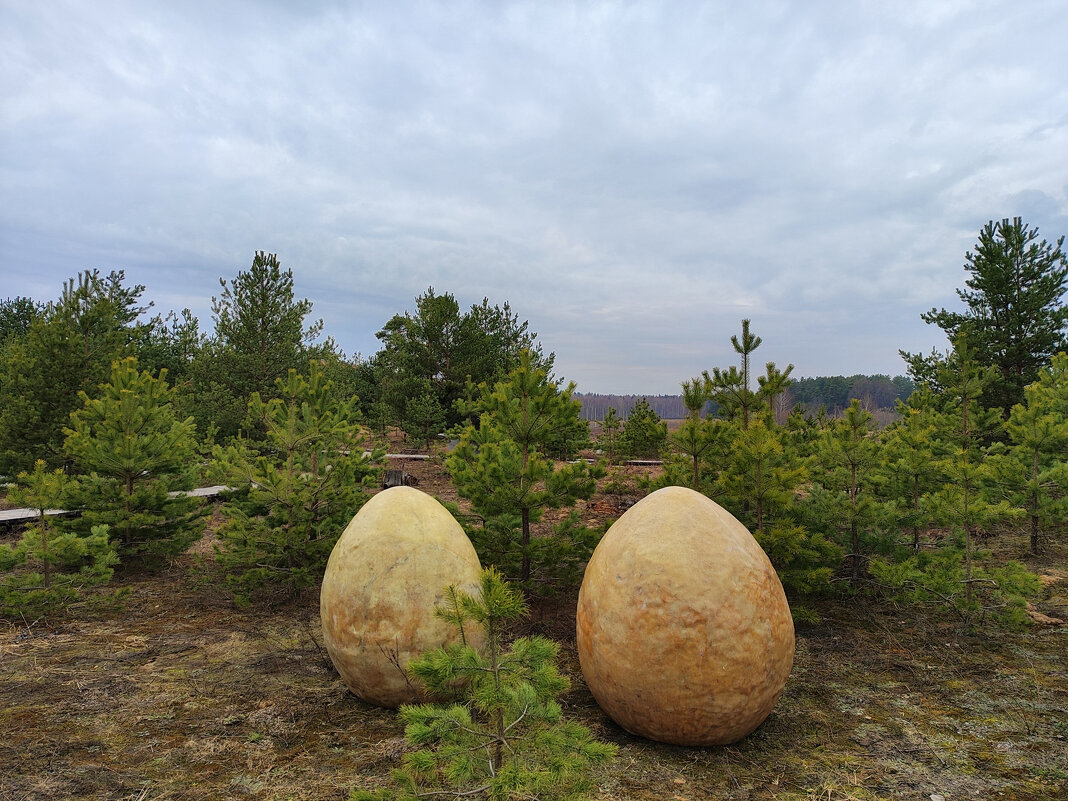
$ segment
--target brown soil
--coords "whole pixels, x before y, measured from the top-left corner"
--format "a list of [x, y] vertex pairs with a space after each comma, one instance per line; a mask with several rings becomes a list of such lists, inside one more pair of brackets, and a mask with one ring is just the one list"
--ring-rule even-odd
[[[404, 732], [394, 712], [369, 706], [348, 693], [324, 653], [314, 593], [282, 609], [236, 609], [215, 588], [211, 565], [198, 579], [190, 575], [190, 555], [155, 576], [130, 575], [118, 581], [130, 594], [106, 608], [74, 608], [56, 619], [8, 622], [0, 633], [0, 796], [19, 801], [62, 799], [344, 799], [351, 788], [379, 786], [405, 750]], [[1042, 624], [1022, 633], [969, 632], [944, 616], [846, 597], [818, 607], [824, 622], [799, 629], [794, 669], [777, 707], [762, 728], [735, 746], [703, 749], [666, 746], [630, 736], [603, 715], [583, 684], [574, 646], [574, 595], [536, 604], [528, 627], [562, 642], [561, 667], [574, 683], [564, 699], [565, 711], [620, 747], [619, 757], [598, 776], [600, 799], [931, 799], [1062, 799], [1068, 797], [1068, 626]], [[1062, 547], [1030, 566], [1047, 577], [1036, 612], [1068, 620], [1068, 549]], [[425, 492], [456, 500], [438, 461], [403, 463]], [[618, 515], [621, 493], [596, 496], [585, 509], [589, 520]], [[625, 482], [652, 468], [622, 470]]]

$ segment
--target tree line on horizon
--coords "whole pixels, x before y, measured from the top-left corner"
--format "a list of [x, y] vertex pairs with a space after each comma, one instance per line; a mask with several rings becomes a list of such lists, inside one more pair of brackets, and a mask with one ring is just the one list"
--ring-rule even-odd
[[[830, 416], [840, 416], [855, 397], [867, 411], [893, 410], [898, 400], [906, 400], [916, 387], [915, 381], [906, 376], [899, 376], [854, 374], [850, 376], [820, 376], [804, 378], [793, 378], [778, 406], [787, 413], [799, 404], [807, 414], [816, 414], [822, 406]], [[688, 415], [683, 394], [610, 394], [590, 392], [576, 392], [575, 396], [582, 404], [582, 418], [592, 422], [601, 421], [610, 408], [615, 410], [618, 416], [625, 420], [638, 402], [644, 398], [655, 413], [664, 420], [682, 420]], [[716, 408], [713, 401], [709, 401], [708, 413], [715, 414]]]
[[[292, 272], [260, 251], [212, 300], [214, 334], [205, 337], [190, 312], [145, 318], [144, 286], [126, 287], [123, 273], [85, 272], [67, 282], [56, 301], [15, 298], [0, 302], [0, 473], [17, 480], [10, 497], [43, 513], [19, 544], [0, 547], [0, 568], [21, 576], [14, 593], [102, 582], [118, 559], [152, 563], [181, 552], [203, 528], [203, 512], [179, 492], [206, 478], [238, 488], [226, 503], [216, 558], [236, 599], [248, 601], [267, 587], [286, 593], [313, 585], [333, 542], [378, 477], [384, 432], [397, 428], [425, 447], [446, 431], [461, 441], [448, 460], [449, 475], [478, 516], [468, 529], [483, 559], [529, 589], [544, 581], [573, 581], [600, 534], [581, 525], [574, 513], [546, 529], [542, 513], [590, 498], [606, 468], [565, 461], [592, 443], [578, 393], [552, 376], [553, 358], [509, 305], [483, 301], [464, 311], [452, 295], [429, 289], [379, 329], [380, 351], [367, 359], [349, 359], [310, 317], [311, 302], [294, 297]], [[950, 351], [903, 355], [909, 379], [868, 376], [798, 379], [769, 361], [761, 373], [752, 362], [761, 341], [746, 319], [732, 344], [739, 361], [682, 382], [682, 425], [670, 435], [649, 399], [638, 398], [623, 418], [613, 406], [603, 412], [597, 447], [610, 462], [624, 454], [666, 459], [662, 482], [687, 485], [716, 499], [756, 533], [792, 594], [824, 590], [845, 559], [850, 587], [869, 579], [919, 600], [951, 596], [961, 610], [1008, 609], [1018, 622], [1026, 581], [1013, 566], [985, 567], [977, 536], [1005, 521], [1028, 519], [1033, 550], [1064, 525], [1068, 477], [1068, 364], [1063, 356], [1068, 315], [1062, 301], [1068, 272], [1060, 241], [1051, 246], [1017, 218], [985, 226], [975, 252], [967, 254], [966, 312], [931, 311], [921, 316], [951, 337]], [[866, 406], [883, 404], [893, 393], [898, 421], [876, 427]], [[84, 510], [76, 521], [51, 524], [42, 511], [62, 506]], [[935, 543], [918, 535], [934, 526], [953, 532]], [[834, 407], [805, 408], [817, 391]]]

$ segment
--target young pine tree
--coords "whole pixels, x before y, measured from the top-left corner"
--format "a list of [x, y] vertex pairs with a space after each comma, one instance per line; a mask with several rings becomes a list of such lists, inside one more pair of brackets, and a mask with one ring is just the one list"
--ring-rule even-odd
[[601, 423], [602, 432], [598, 440], [598, 444], [605, 454], [609, 462], [614, 464], [617, 460], [620, 443], [620, 434], [623, 424], [614, 407], [609, 407]]
[[684, 405], [687, 409], [687, 416], [680, 427], [668, 436], [668, 443], [673, 455], [665, 465], [665, 477], [669, 483], [683, 483], [698, 492], [710, 490], [716, 476], [710, 465], [715, 455], [724, 455], [726, 426], [718, 425], [709, 420], [702, 418], [701, 414], [708, 401], [705, 386], [699, 378], [682, 383]]
[[82, 407], [71, 414], [64, 448], [83, 476], [75, 499], [83, 511], [77, 525], [86, 531], [99, 524], [107, 524], [123, 558], [138, 557], [152, 562], [169, 555], [181, 554], [203, 531], [203, 511], [200, 499], [170, 493], [192, 488], [197, 445], [193, 418], [179, 419], [173, 408], [174, 390], [167, 385], [163, 369], [159, 378], [137, 370], [137, 358], [129, 357], [113, 364], [110, 379], [93, 398], [82, 391]]
[[1043, 548], [1044, 533], [1068, 519], [1068, 463], [1064, 460], [1068, 446], [1068, 355], [1062, 353], [1053, 357], [1052, 365], [1041, 372], [1038, 380], [1025, 389], [1025, 403], [1014, 406], [1005, 425], [1009, 438], [1008, 448], [999, 443], [991, 449], [998, 452], [989, 457], [998, 487], [1009, 502], [1025, 511], [1031, 554], [1038, 554]]
[[833, 421], [821, 434], [812, 463], [812, 473], [816, 483], [806, 502], [814, 519], [829, 521], [850, 552], [850, 582], [854, 587], [860, 579], [862, 561], [876, 536], [885, 510], [875, 497], [873, 483], [879, 456], [878, 442], [871, 428], [872, 415], [861, 408], [858, 400], [853, 399], [843, 417]]
[[994, 379], [994, 368], [980, 366], [976, 361], [964, 335], [958, 335], [953, 352], [941, 371], [940, 381], [945, 389], [945, 405], [941, 420], [941, 432], [950, 445], [949, 453], [942, 463], [949, 482], [932, 497], [932, 504], [940, 521], [950, 526], [955, 536], [963, 539], [964, 585], [967, 608], [974, 607], [973, 567], [975, 531], [1008, 514], [1007, 504], [994, 505], [989, 503], [984, 492], [990, 481], [990, 467], [984, 463], [983, 443], [989, 434], [999, 426], [997, 410], [983, 408], [980, 401], [983, 391]]
[[27, 528], [15, 544], [0, 543], [0, 616], [9, 616], [46, 613], [78, 599], [84, 589], [108, 582], [118, 559], [106, 525], [94, 526], [87, 537], [57, 530], [46, 510], [59, 508], [68, 502], [74, 481], [59, 470], [49, 472], [43, 460], [38, 460], [32, 472], [21, 472], [9, 495], [9, 501], [37, 510], [37, 520]]
[[878, 478], [880, 494], [889, 505], [888, 510], [895, 529], [909, 534], [913, 551], [919, 551], [921, 534], [930, 522], [923, 500], [943, 482], [939, 462], [944, 455], [941, 440], [936, 436], [934, 399], [927, 388], [913, 391], [907, 402], [898, 400], [896, 407], [898, 419], [883, 432]]
[[[474, 596], [448, 589], [448, 604], [435, 610], [438, 616], [455, 624], [462, 642], [429, 652], [409, 665], [409, 670], [435, 697], [453, 701], [449, 704], [405, 705], [400, 711], [408, 741], [418, 749], [405, 754], [403, 766], [393, 772], [395, 788], [374, 792], [352, 791], [351, 801], [372, 801], [478, 797], [502, 800], [583, 798], [594, 789], [589, 771], [614, 757], [616, 746], [595, 741], [586, 727], [564, 720], [557, 698], [570, 684], [556, 669], [558, 645], [542, 637], [523, 637], [506, 647], [507, 628], [527, 613], [521, 592], [505, 583], [494, 569], [482, 573], [480, 593]], [[485, 646], [480, 652], [467, 645], [465, 632], [476, 625], [485, 631]]]
[[994, 368], [978, 366], [964, 336], [959, 334], [949, 357], [939, 370], [939, 382], [943, 389], [943, 408], [935, 420], [939, 438], [945, 439], [947, 456], [939, 462], [946, 482], [926, 499], [926, 506], [933, 520], [949, 529], [949, 535], [931, 552], [922, 551], [895, 562], [875, 558], [870, 565], [873, 577], [909, 602], [942, 604], [955, 611], [968, 624], [989, 616], [1001, 625], [1017, 628], [1026, 624], [1025, 599], [1038, 590], [1037, 578], [1016, 561], [1000, 566], [989, 565], [989, 555], [976, 549], [976, 532], [1012, 515], [1014, 510], [1005, 500], [991, 501], [992, 467], [986, 460], [982, 444], [1001, 423], [997, 408], [982, 408], [980, 397], [985, 387], [994, 377]]
[[[1007, 419], [1014, 405], [1023, 401], [1025, 387], [1036, 380], [1039, 372], [1053, 356], [1067, 346], [1068, 308], [1062, 300], [1068, 286], [1068, 260], [1062, 250], [1064, 236], [1052, 244], [1039, 239], [1039, 232], [1018, 218], [989, 221], [980, 232], [974, 251], [966, 253], [967, 289], [957, 289], [958, 296], [968, 307], [963, 313], [932, 309], [920, 317], [926, 322], [939, 325], [952, 341], [965, 332], [977, 363], [996, 368], [983, 393], [981, 402], [985, 408], [997, 408], [1003, 419]], [[922, 357], [905, 354], [912, 365], [923, 366]]]
[[231, 282], [220, 279], [221, 295], [211, 298], [215, 333], [198, 352], [190, 368], [195, 415], [203, 431], [210, 423], [217, 427], [222, 440], [238, 435], [251, 394], [257, 391], [264, 400], [274, 397], [278, 379], [284, 380], [290, 369], [301, 370], [309, 360], [333, 354], [333, 342], [313, 344], [322, 333], [322, 320], [305, 325], [305, 320], [312, 311], [312, 301], [296, 298], [292, 269], [283, 269], [276, 255], [257, 250], [248, 271], [239, 271]]
[[784, 370], [779, 370], [773, 361], [766, 364], [766, 374], [757, 378], [758, 389], [753, 389], [751, 359], [753, 353], [762, 343], [762, 338], [751, 333], [749, 319], [743, 319], [741, 337], [732, 336], [731, 340], [734, 350], [741, 358], [741, 368], [732, 365], [729, 369], [714, 368], [711, 375], [706, 370], [703, 374], [706, 393], [709, 399], [716, 403], [721, 416], [729, 420], [739, 422], [744, 431], [761, 412], [772, 409], [774, 399], [786, 391], [792, 382], [789, 376], [793, 369], [792, 363]]
[[468, 425], [446, 465], [459, 494], [470, 500], [475, 511], [487, 518], [487, 526], [480, 532], [472, 532], [482, 558], [498, 551], [498, 566], [514, 571], [524, 588], [528, 588], [535, 568], [543, 569], [575, 560], [584, 561], [589, 557], [588, 543], [548, 536], [532, 538], [532, 529], [547, 508], [573, 507], [578, 500], [587, 500], [594, 494], [600, 470], [582, 461], [558, 466], [545, 455], [545, 449], [565, 430], [572, 428], [579, 419], [581, 403], [573, 398], [574, 384], [562, 390], [548, 379], [546, 371], [533, 365], [529, 353], [523, 352], [519, 366], [492, 388], [482, 383], [473, 402], [464, 405], [464, 412], [479, 414], [479, 427]]
[[659, 458], [663, 447], [667, 439], [667, 427], [645, 398], [641, 398], [633, 407], [625, 420], [620, 438], [622, 450], [625, 455], [632, 458], [655, 459]]
[[744, 430], [737, 424], [721, 424], [733, 428], [734, 436], [727, 468], [721, 478], [726, 490], [725, 503], [732, 507], [736, 516], [748, 525], [757, 537], [762, 533], [773, 515], [780, 514], [792, 504], [794, 494], [806, 477], [804, 466], [790, 459], [783, 448], [777, 427], [770, 427], [762, 419], [756, 419]]
[[277, 381], [277, 397], [264, 402], [256, 392], [248, 403], [248, 418], [266, 431], [263, 442], [241, 442], [225, 449], [216, 446], [214, 453], [220, 478], [232, 486], [243, 488], [224, 509], [225, 521], [219, 532], [221, 544], [215, 549], [237, 603], [246, 603], [255, 592], [285, 597], [318, 583], [330, 553], [342, 531], [366, 499], [365, 487], [376, 481], [381, 450], [365, 456], [354, 400], [338, 403], [319, 366], [312, 361], [307, 378], [290, 369], [287, 379]]
[[428, 451], [431, 443], [444, 426], [446, 414], [429, 383], [425, 382], [420, 390], [405, 400], [402, 428], [408, 436], [420, 442]]

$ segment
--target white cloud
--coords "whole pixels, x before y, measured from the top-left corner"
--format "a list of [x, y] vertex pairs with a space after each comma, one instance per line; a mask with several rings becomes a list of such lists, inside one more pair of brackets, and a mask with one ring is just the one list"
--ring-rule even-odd
[[897, 348], [928, 350], [940, 334], [919, 321], [920, 311], [953, 303], [965, 252], [986, 219], [1023, 214], [1053, 240], [1068, 228], [1067, 58], [1059, 36], [1068, 14], [1059, 4], [1036, 3], [758, 4], [729, 8], [690, 3], [464, 4], [6, 4], [0, 7], [0, 249], [6, 294], [55, 295], [64, 278], [85, 267], [124, 267], [160, 302], [190, 304], [205, 323], [217, 280], [247, 267], [256, 249], [276, 250], [346, 350], [374, 351], [374, 331], [430, 284], [467, 302], [509, 300], [559, 356], [558, 371], [588, 390], [668, 392], [693, 373], [733, 359], [728, 338], [749, 315], [771, 360], [797, 363], [799, 373], [901, 372]]

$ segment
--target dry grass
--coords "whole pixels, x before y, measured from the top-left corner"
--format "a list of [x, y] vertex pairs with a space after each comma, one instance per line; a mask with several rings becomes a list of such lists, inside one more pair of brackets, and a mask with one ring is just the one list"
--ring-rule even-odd
[[[373, 786], [385, 780], [404, 748], [403, 732], [394, 713], [369, 706], [347, 692], [323, 651], [315, 596], [278, 610], [236, 610], [208, 584], [193, 581], [184, 561], [157, 575], [119, 577], [131, 591], [118, 607], [74, 610], [52, 620], [9, 622], [0, 634], [0, 796], [12, 800], [342, 799], [353, 786]], [[582, 682], [574, 646], [574, 597], [538, 604], [527, 627], [562, 641], [562, 666], [574, 683], [565, 700], [566, 711], [621, 748], [618, 759], [599, 776], [601, 799], [929, 799], [1062, 799], [1068, 797], [1068, 626], [1047, 624], [1019, 634], [968, 632], [946, 618], [928, 617], [884, 603], [843, 599], [821, 606], [822, 624], [800, 629], [794, 670], [775, 712], [754, 734], [732, 747], [703, 749], [673, 747], [637, 739], [618, 728], [600, 712]], [[1068, 620], [1068, 552], [1064, 547], [1031, 566], [1048, 577], [1038, 611]], [[426, 476], [420, 488], [434, 490], [433, 465], [411, 464]]]

